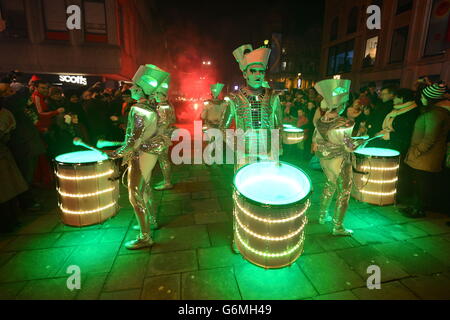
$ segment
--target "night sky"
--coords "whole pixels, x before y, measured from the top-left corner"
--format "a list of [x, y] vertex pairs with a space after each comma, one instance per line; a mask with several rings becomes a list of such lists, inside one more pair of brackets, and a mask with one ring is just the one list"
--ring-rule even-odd
[[324, 0], [304, 1], [292, 1], [280, 0], [271, 2], [257, 1], [208, 1], [202, 0], [178, 2], [175, 6], [172, 1], [166, 1], [157, 0], [155, 4], [162, 28], [165, 32], [172, 63], [184, 71], [193, 72], [204, 59], [210, 59], [216, 68], [218, 78], [223, 81], [227, 81], [234, 73], [240, 73], [232, 55], [232, 50], [243, 44], [249, 43], [258, 48], [266, 38], [270, 40], [272, 32], [296, 35], [301, 35], [311, 24], [322, 25], [324, 8]]

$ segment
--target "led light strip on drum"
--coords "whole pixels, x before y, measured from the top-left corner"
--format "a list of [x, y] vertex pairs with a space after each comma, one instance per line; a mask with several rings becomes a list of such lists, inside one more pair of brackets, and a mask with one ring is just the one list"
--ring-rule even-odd
[[362, 180], [363, 182], [367, 182], [377, 184], [385, 184], [394, 183], [398, 181], [398, 177], [395, 178], [391, 180], [372, 180], [365, 177], [363, 177]]
[[378, 192], [374, 192], [363, 190], [362, 190], [359, 192], [366, 194], [372, 195], [387, 196], [395, 195], [397, 192], [397, 190], [395, 190], [391, 192], [386, 193]]
[[307, 200], [305, 207], [300, 213], [292, 217], [287, 218], [283, 219], [266, 219], [256, 216], [244, 208], [240, 205], [237, 199], [235, 199], [235, 203], [239, 210], [248, 216], [256, 220], [267, 223], [271, 224], [272, 223], [284, 223], [292, 221], [301, 217], [302, 217], [309, 207], [310, 203], [310, 200]]
[[56, 172], [57, 177], [61, 179], [72, 180], [81, 180], [94, 179], [110, 175], [115, 171], [113, 170], [112, 169], [105, 172], [94, 175], [86, 176], [65, 176]]
[[236, 231], [237, 236], [240, 243], [248, 250], [255, 254], [266, 257], [271, 257], [273, 258], [286, 256], [291, 254], [300, 248], [300, 247], [303, 243], [304, 239], [304, 235], [302, 235], [302, 237], [298, 244], [297, 244], [292, 248], [283, 252], [279, 253], [268, 253], [259, 251], [253, 248], [246, 243], [245, 242], [242, 238], [239, 232], [240, 231]]
[[61, 189], [58, 189], [58, 192], [61, 196], [73, 198], [84, 198], [91, 197], [106, 193], [115, 190], [115, 188], [114, 187], [107, 189], [98, 191], [93, 193], [81, 194], [71, 194], [61, 191]]
[[399, 169], [399, 166], [393, 167], [375, 167], [367, 166], [363, 166], [362, 165], [361, 170], [365, 170], [382, 171], [394, 171]]
[[61, 204], [60, 203], [60, 208], [64, 213], [71, 214], [87, 214], [99, 212], [107, 209], [114, 206], [116, 203], [115, 201], [103, 207], [98, 208], [93, 210], [85, 211], [73, 211], [63, 208]]
[[282, 241], [287, 240], [294, 237], [303, 231], [306, 221], [304, 221], [300, 228], [294, 232], [285, 236], [281, 237], [273, 237], [263, 236], [253, 232], [254, 231], [249, 230], [246, 226], [245, 227], [236, 215], [236, 220], [241, 228], [247, 233], [259, 239], [269, 241]]
[[298, 141], [305, 139], [302, 137], [301, 138], [288, 137], [287, 140]]

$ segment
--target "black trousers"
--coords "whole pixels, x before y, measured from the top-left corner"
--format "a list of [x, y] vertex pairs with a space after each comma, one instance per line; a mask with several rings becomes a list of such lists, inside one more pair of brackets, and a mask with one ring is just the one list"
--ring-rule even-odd
[[435, 173], [414, 169], [405, 164], [404, 163], [401, 179], [402, 177], [404, 183], [401, 184], [401, 199], [404, 203], [413, 207], [419, 210], [430, 210], [439, 209], [436, 206], [438, 183], [440, 173]]

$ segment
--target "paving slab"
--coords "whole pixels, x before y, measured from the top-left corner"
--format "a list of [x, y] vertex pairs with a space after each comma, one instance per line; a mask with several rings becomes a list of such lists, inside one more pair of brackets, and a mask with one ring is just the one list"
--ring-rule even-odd
[[241, 298], [233, 269], [229, 267], [227, 268], [220, 268], [208, 270], [202, 270], [194, 272], [184, 273], [182, 275], [182, 293], [181, 298], [184, 300], [240, 300]]
[[78, 266], [82, 274], [99, 273], [106, 273], [110, 271], [115, 260], [120, 244], [121, 243], [105, 243], [107, 244], [89, 245], [85, 245], [77, 247], [65, 262], [55, 276], [65, 276], [68, 267], [74, 265]]
[[108, 276], [103, 291], [115, 291], [142, 288], [143, 281], [146, 273], [149, 256], [147, 253], [142, 253], [138, 254], [134, 254], [118, 256], [115, 261], [111, 271]]
[[398, 262], [402, 269], [411, 275], [427, 275], [446, 271], [447, 267], [445, 265], [435, 258], [421, 249], [407, 242], [395, 242], [386, 244], [374, 245], [374, 248], [390, 259]]
[[140, 298], [146, 300], [179, 300], [181, 296], [181, 274], [173, 274], [169, 275], [166, 275], [150, 277], [145, 279], [144, 284]]
[[174, 228], [163, 228], [156, 231], [154, 237], [155, 243], [152, 249], [152, 253], [184, 250], [205, 247], [209, 247], [210, 243], [206, 226], [202, 225]]
[[408, 240], [408, 242], [423, 250], [425, 252], [431, 255], [442, 262], [448, 266], [450, 266], [450, 243], [444, 239], [438, 236], [434, 237], [428, 237]]
[[20, 292], [15, 299], [22, 300], [70, 300], [74, 299], [77, 293], [77, 289], [70, 290], [67, 286], [67, 278], [65, 277], [63, 278], [43, 279], [39, 280], [35, 280], [28, 282], [24, 288]]
[[363, 279], [367, 279], [373, 272], [368, 273], [368, 268], [374, 265], [379, 267], [381, 272], [381, 282], [386, 282], [407, 277], [410, 275], [404, 271], [399, 263], [385, 256], [380, 252], [371, 246], [366, 246], [362, 247], [354, 248], [336, 251], [337, 255], [343, 259], [351, 269], [357, 272]]
[[81, 273], [81, 287], [77, 294], [76, 299], [79, 300], [95, 300], [99, 299], [103, 287], [105, 282], [108, 275], [107, 273], [101, 274], [89, 274]]
[[241, 265], [247, 263], [240, 254], [235, 254], [231, 249], [231, 245], [225, 245], [227, 246], [222, 246], [206, 248], [198, 248], [198, 257], [199, 265], [200, 269], [211, 269], [221, 267], [228, 267], [232, 266]]
[[197, 270], [198, 266], [196, 251], [194, 250], [187, 250], [185, 251], [180, 251], [163, 253], [151, 254], [149, 260], [146, 276], [154, 276], [168, 274], [179, 273]]
[[320, 295], [347, 290], [365, 285], [365, 283], [359, 275], [348, 267], [346, 263], [333, 252], [323, 253], [303, 256], [296, 262], [304, 273], [314, 286]]
[[348, 291], [343, 291], [329, 294], [323, 295], [318, 296], [313, 298], [313, 300], [339, 300], [337, 301], [346, 300], [358, 300], [358, 298], [352, 291], [346, 290]]
[[141, 293], [141, 289], [131, 289], [133, 290], [128, 290], [109, 292], [105, 292], [101, 293], [100, 298], [100, 300], [139, 300], [140, 298]]
[[414, 278], [405, 279], [400, 282], [407, 287], [419, 297], [422, 299], [431, 300], [450, 300], [450, 279], [444, 276], [440, 275], [434, 275], [432, 276], [422, 276]]
[[2, 266], [0, 268], [0, 282], [11, 282], [46, 278], [60, 269], [64, 262], [70, 255], [73, 252], [74, 248], [67, 247], [69, 248], [59, 248], [45, 249], [26, 251], [22, 251], [18, 253], [10, 259]]
[[418, 300], [417, 296], [400, 282], [398, 280], [393, 282], [385, 283], [381, 284], [381, 289], [373, 289], [371, 290], [366, 287], [364, 288], [358, 288], [351, 291], [360, 299], [363, 300]]
[[235, 272], [237, 281], [244, 300], [297, 300], [306, 298], [316, 296], [317, 292], [311, 283], [296, 264], [286, 268], [280, 269], [267, 270], [249, 263], [235, 267]]

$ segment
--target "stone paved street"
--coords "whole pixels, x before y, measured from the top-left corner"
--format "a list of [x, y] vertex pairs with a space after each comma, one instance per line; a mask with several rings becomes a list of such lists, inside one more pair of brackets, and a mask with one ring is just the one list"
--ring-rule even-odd
[[[232, 215], [231, 184], [233, 173], [233, 166], [220, 166], [186, 165], [174, 167], [173, 174], [176, 185], [174, 190], [154, 193], [161, 229], [154, 232], [155, 246], [151, 249], [128, 252], [123, 243], [135, 237], [133, 212], [127, 198], [126, 190], [122, 188], [120, 203], [122, 208], [116, 217], [102, 224], [81, 229], [65, 226], [59, 222], [54, 191], [40, 191], [46, 205], [46, 211], [21, 216], [22, 226], [13, 233], [0, 236], [0, 299], [237, 299], [450, 299], [450, 229], [446, 224], [449, 216], [430, 212], [427, 218], [416, 220], [406, 218], [397, 212], [395, 207], [377, 207], [351, 200], [346, 226], [355, 230], [354, 238], [334, 238], [329, 235], [330, 227], [318, 225], [318, 202], [324, 180], [322, 172], [308, 169], [306, 163], [296, 163], [310, 175], [314, 185], [304, 253], [292, 266], [279, 270], [264, 270], [245, 261], [241, 256], [233, 254], [230, 248], [232, 233], [231, 219]], [[79, 265], [82, 273], [81, 290], [69, 291], [66, 286], [66, 268], [71, 265]], [[370, 290], [366, 288], [367, 268], [370, 264], [381, 267], [381, 290]], [[159, 168], [155, 173], [155, 183], [161, 178]]]

